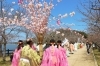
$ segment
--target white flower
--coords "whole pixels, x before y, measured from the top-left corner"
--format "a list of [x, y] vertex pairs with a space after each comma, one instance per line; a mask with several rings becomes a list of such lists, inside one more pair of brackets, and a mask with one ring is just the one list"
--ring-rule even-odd
[[67, 17], [68, 16], [67, 13], [63, 16]]
[[23, 13], [20, 14], [23, 15]]
[[40, 2], [38, 5], [39, 7], [43, 6]]
[[71, 17], [75, 15], [75, 12], [74, 11], [69, 14]]
[[75, 15], [75, 14], [74, 10], [72, 13]]
[[57, 0], [57, 2], [61, 2], [61, 0]]
[[13, 15], [10, 13], [8, 13], [8, 15]]
[[12, 2], [12, 4], [15, 4], [15, 2]]
[[62, 18], [64, 18], [68, 16], [67, 13], [63, 15]]
[[16, 13], [19, 13], [17, 10]]
[[2, 9], [3, 13], [5, 10], [3, 7]]
[[53, 21], [54, 20], [57, 18], [53, 17]]
[[11, 8], [11, 10], [10, 8], [11, 12], [15, 9]]

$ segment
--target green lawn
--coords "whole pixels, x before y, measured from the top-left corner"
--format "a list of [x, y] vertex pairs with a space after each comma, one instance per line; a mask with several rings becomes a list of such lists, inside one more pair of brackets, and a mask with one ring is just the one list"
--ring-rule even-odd
[[96, 50], [95, 48], [94, 53], [98, 66], [100, 66], [100, 53], [97, 48]]
[[4, 62], [2, 61], [2, 57], [0, 57], [0, 66], [11, 66], [10, 58], [8, 57], [6, 57], [6, 61]]

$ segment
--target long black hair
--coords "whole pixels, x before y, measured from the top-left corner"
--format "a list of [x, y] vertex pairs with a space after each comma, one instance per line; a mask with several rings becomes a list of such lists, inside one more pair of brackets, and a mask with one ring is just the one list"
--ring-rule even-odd
[[23, 42], [24, 41], [20, 40], [18, 42], [17, 50], [21, 49], [22, 46], [23, 48]]

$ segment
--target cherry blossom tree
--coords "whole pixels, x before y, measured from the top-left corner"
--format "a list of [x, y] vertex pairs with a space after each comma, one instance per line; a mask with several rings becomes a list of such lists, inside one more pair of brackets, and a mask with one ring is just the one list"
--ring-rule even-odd
[[[13, 37], [14, 38], [16, 35], [17, 37], [15, 30], [16, 32], [16, 28], [13, 28], [9, 27], [9, 23], [7, 21], [7, 17], [12, 13], [9, 13], [11, 8], [12, 11], [12, 7], [16, 5], [15, 2], [10, 3], [12, 4], [6, 3], [6, 1], [4, 0], [0, 0], [1, 5], [0, 16], [0, 45], [4, 46], [0, 48], [2, 49], [0, 50], [3, 50], [1, 54], [0, 52], [1, 55], [2, 53], [3, 59], [4, 62], [6, 59], [6, 43], [7, 45], [8, 41], [11, 41]], [[13, 15], [14, 15], [14, 14], [13, 13]]]
[[[50, 0], [50, 2], [46, 2], [45, 0], [40, 1], [38, 0], [24, 0], [26, 1], [22, 0], [19, 0], [19, 2], [20, 6], [24, 8], [26, 10], [26, 14], [19, 19], [21, 20], [16, 21], [21, 23], [23, 23], [19, 25], [24, 25], [25, 27], [33, 32], [34, 32], [34, 33], [36, 36], [38, 40], [39, 47], [40, 51], [43, 51], [42, 45], [44, 37], [44, 33], [45, 34], [47, 29], [48, 21], [52, 8], [54, 7], [53, 2], [54, 1]], [[40, 55], [42, 55], [42, 52], [40, 52]], [[57, 1], [60, 2], [60, 0]], [[16, 17], [15, 17], [16, 19], [18, 18]]]
[[[11, 44], [12, 42], [16, 42], [16, 38], [18, 41], [19, 36], [20, 37], [19, 33], [23, 32], [24, 33], [26, 32], [22, 31], [23, 29], [23, 28], [19, 26], [12, 22], [15, 22], [12, 20], [16, 20], [14, 19], [15, 15], [19, 16], [21, 16], [19, 14], [21, 13], [18, 11], [22, 11], [18, 9], [17, 8], [14, 12], [14, 7], [18, 4], [14, 2], [12, 2], [8, 3], [7, 0], [3, 0], [1, 1], [0, 2], [2, 2], [1, 6], [2, 5], [0, 12], [0, 43], [1, 47], [0, 50], [0, 54], [4, 57], [2, 57], [4, 62], [5, 60], [6, 62], [6, 46], [7, 44]], [[23, 10], [22, 12], [24, 13]]]
[[[11, 7], [11, 12], [7, 13], [9, 14], [9, 18], [5, 17], [4, 18], [0, 18], [0, 22], [2, 23], [7, 22], [4, 24], [8, 23], [6, 24], [11, 26], [9, 27], [11, 28], [19, 26], [22, 26], [26, 28], [27, 29], [28, 29], [33, 32], [36, 36], [38, 40], [39, 47], [40, 53], [40, 55], [42, 55], [43, 49], [42, 44], [43, 46], [43, 42], [44, 36], [45, 34], [48, 29], [49, 16], [51, 15], [51, 11], [54, 7], [56, 4], [54, 6], [53, 1], [53, 0], [48, 1], [44, 0], [40, 1], [41, 0], [18, 0], [18, 3], [21, 8], [22, 6], [22, 10], [23, 8], [25, 13], [23, 14], [24, 13], [20, 13], [20, 17], [17, 15], [12, 16], [14, 17], [10, 17], [14, 11], [13, 7], [12, 9]], [[59, 14], [60, 18], [63, 18], [67, 16], [67, 13], [63, 15]], [[68, 15], [72, 16], [71, 17], [76, 13], [74, 11]], [[61, 19], [58, 18], [52, 17], [57, 21]], [[62, 1], [61, 0], [57, 0], [58, 3]], [[17, 14], [20, 12], [16, 11]], [[60, 26], [60, 21], [58, 22], [59, 24]]]

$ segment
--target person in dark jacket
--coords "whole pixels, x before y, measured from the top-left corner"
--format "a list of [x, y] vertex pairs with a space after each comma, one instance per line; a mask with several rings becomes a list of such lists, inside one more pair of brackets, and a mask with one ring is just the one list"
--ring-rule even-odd
[[89, 55], [90, 51], [90, 50], [92, 43], [87, 41], [86, 44], [87, 52]]

